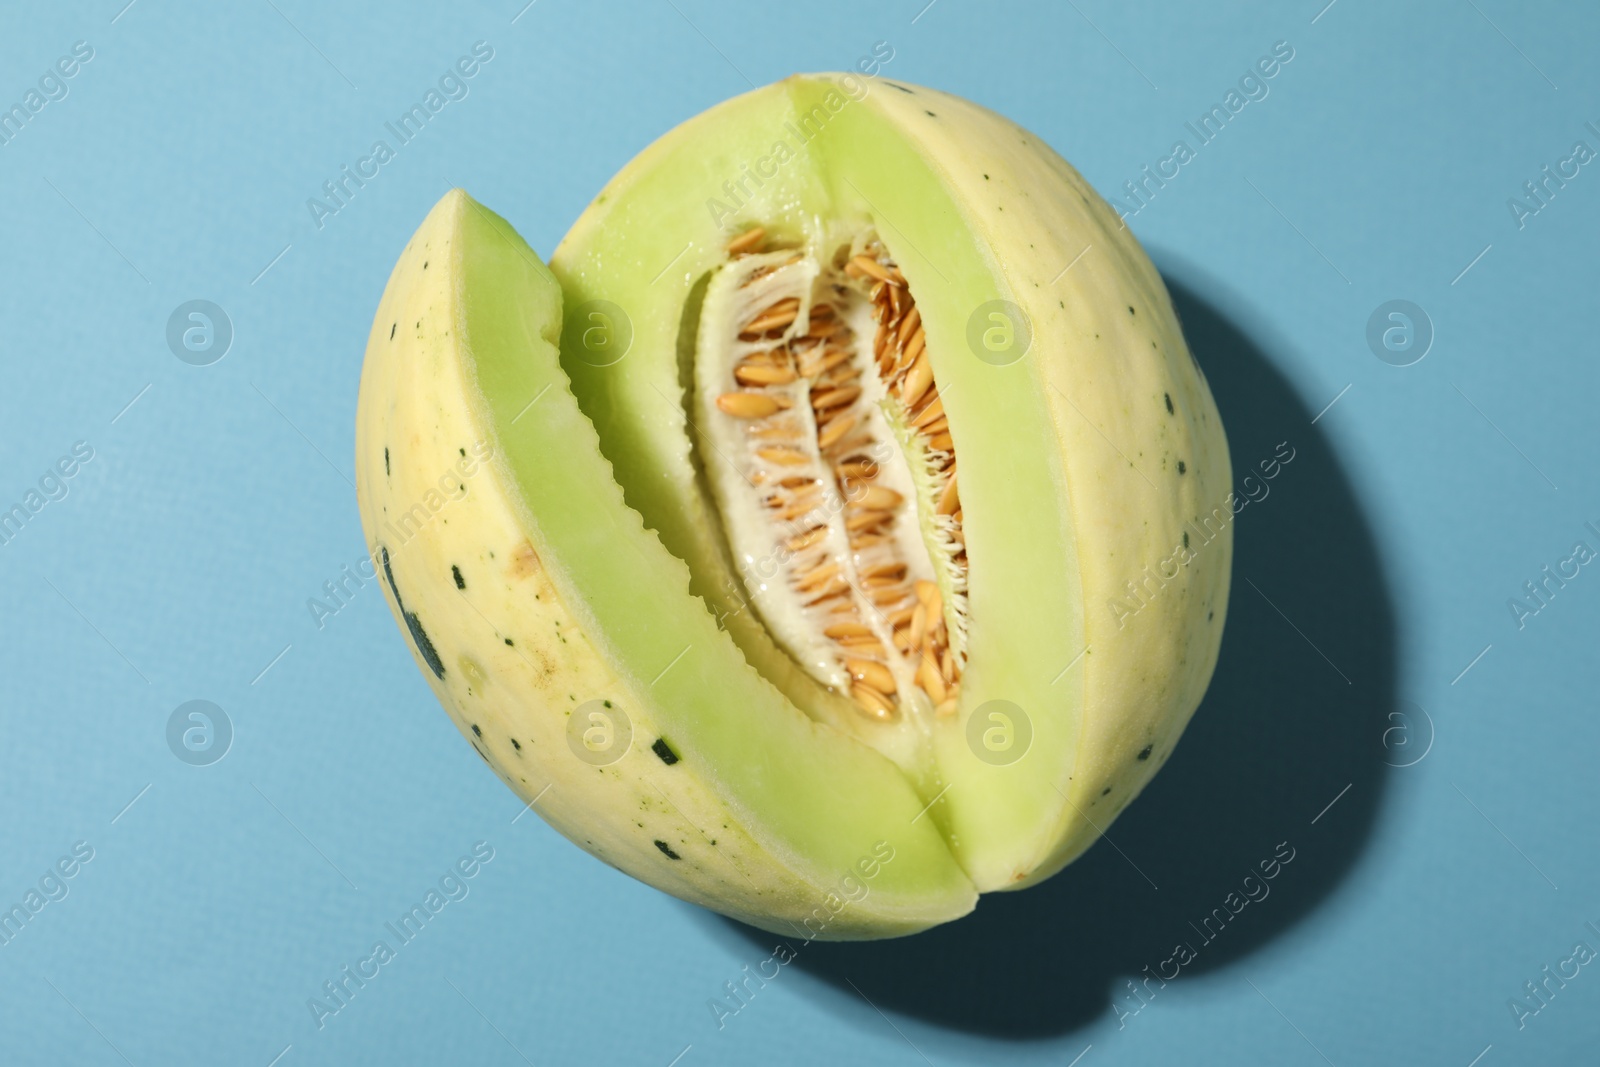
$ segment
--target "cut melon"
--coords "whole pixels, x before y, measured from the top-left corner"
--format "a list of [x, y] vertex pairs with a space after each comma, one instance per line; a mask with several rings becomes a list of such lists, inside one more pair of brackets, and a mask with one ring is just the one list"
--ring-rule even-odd
[[358, 412], [358, 487], [364, 524], [394, 609], [436, 694], [483, 757], [545, 819], [581, 846], [644, 882], [756, 925], [801, 937], [860, 938], [903, 934], [964, 915], [981, 892], [1021, 887], [1049, 875], [1086, 849], [1164, 761], [1203, 693], [1217, 659], [1231, 563], [1231, 522], [1212, 535], [1231, 480], [1223, 428], [1158, 276], [1119, 219], [1066, 163], [1024, 130], [968, 102], [921, 87], [821, 74], [792, 78], [720, 105], [661, 138], [607, 185], [545, 265], [505, 221], [456, 190], [437, 205], [395, 266], [370, 338]]

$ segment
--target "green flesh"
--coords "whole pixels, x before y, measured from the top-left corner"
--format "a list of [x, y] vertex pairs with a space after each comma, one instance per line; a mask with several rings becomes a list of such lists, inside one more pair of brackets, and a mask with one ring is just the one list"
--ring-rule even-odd
[[[596, 368], [569, 350], [563, 358], [580, 403], [593, 420], [630, 502], [676, 554], [705, 576], [733, 573], [716, 540], [715, 510], [694, 474], [677, 367], [667, 356], [695, 280], [722, 262], [728, 234], [753, 223], [800, 238], [815, 215], [843, 226], [873, 227], [898, 259], [922, 310], [930, 356], [957, 438], [971, 569], [971, 642], [959, 721], [939, 724], [938, 757], [908, 738], [880, 738], [881, 729], [861, 728], [861, 735], [908, 763], [928, 800], [951, 786], [932, 811], [980, 888], [1005, 886], [1039, 849], [1064, 801], [1052, 786], [1065, 785], [1076, 754], [1082, 688], [1050, 683], [1083, 642], [1079, 587], [1060, 468], [1052, 461], [1058, 449], [1032, 362], [996, 367], [972, 357], [965, 340], [969, 312], [992, 299], [1017, 300], [983, 250], [986, 242], [956, 212], [936, 170], [869, 101], [891, 89], [875, 86], [871, 98], [839, 107], [805, 153], [782, 165], [740, 209], [715, 224], [706, 196], [722, 199], [721, 183], [771, 151], [774, 138], [814, 106], [828, 110], [828, 82], [793, 80], [723, 105], [699, 119], [670, 146], [658, 143], [606, 191], [551, 258], [570, 314], [589, 300], [610, 299], [626, 309], [634, 325], [633, 349], [620, 364]], [[993, 698], [1027, 708], [1034, 735], [1029, 753], [1015, 764], [993, 767], [972, 757], [961, 728], [966, 713]], [[821, 692], [805, 677], [792, 677], [784, 691], [814, 714]], [[783, 655], [757, 646], [752, 663]], [[917, 723], [903, 722], [893, 730], [918, 731]]]
[[[547, 272], [517, 254], [473, 212], [462, 235], [480, 254], [463, 256], [463, 290], [469, 294], [466, 325], [478, 381], [547, 564], [566, 602], [591, 618], [614, 662], [633, 668], [635, 688], [649, 692], [653, 717], [719, 781], [732, 808], [750, 823], [759, 823], [794, 854], [795, 865], [821, 873], [846, 872], [880, 840], [890, 840], [898, 856], [875, 889], [892, 895], [897, 884], [955, 889], [963, 882], [932, 825], [912, 822], [923, 805], [889, 761], [802, 716], [749, 665], [701, 601], [688, 594], [688, 571], [628, 511], [591, 427], [568, 392], [556, 358], [553, 304], [558, 294]], [[550, 386], [537, 417], [511, 422], [528, 401]], [[526, 300], [537, 279], [543, 300]]]

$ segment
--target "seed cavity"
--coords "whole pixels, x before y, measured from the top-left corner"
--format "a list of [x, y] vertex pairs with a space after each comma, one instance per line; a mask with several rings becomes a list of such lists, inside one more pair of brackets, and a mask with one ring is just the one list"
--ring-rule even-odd
[[851, 697], [868, 721], [894, 722], [912, 706], [942, 716], [956, 711], [965, 654], [967, 568], [955, 444], [933, 369], [922, 313], [897, 262], [875, 234], [787, 243], [757, 225], [728, 243], [729, 262], [708, 283], [695, 356], [695, 385], [702, 435], [696, 442], [751, 600], [773, 636], [819, 682]]

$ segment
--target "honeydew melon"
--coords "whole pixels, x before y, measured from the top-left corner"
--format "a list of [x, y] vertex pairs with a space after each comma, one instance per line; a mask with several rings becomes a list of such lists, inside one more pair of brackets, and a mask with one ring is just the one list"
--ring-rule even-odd
[[982, 892], [1023, 887], [1052, 874], [1088, 847], [1169, 755], [1216, 665], [1231, 567], [1231, 522], [1213, 537], [1203, 522], [1227, 496], [1231, 474], [1221, 421], [1158, 276], [1130, 233], [1069, 165], [1031, 134], [970, 102], [917, 86], [829, 74], [794, 77], [721, 104], [665, 135], [611, 180], [544, 265], [507, 222], [457, 189], [437, 204], [400, 257], [373, 323], [358, 402], [357, 487], [364, 527], [393, 609], [434, 692], [479, 753], [538, 814], [587, 851], [650, 885], [769, 930], [830, 939], [896, 936], [960, 917]]

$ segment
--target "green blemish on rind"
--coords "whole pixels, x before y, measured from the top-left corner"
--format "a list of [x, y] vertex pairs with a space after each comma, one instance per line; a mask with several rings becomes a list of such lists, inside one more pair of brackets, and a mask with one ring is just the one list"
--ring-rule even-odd
[[445, 669], [436, 649], [423, 628], [416, 613], [406, 611], [394, 580], [388, 552], [386, 546], [381, 546], [381, 556], [386, 579], [419, 653], [438, 679], [443, 680]]
[[416, 614], [407, 611], [404, 615], [408, 629], [420, 653], [429, 667], [435, 674], [437, 678], [442, 679], [445, 673], [445, 669], [430, 639], [424, 630]]

